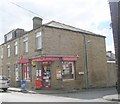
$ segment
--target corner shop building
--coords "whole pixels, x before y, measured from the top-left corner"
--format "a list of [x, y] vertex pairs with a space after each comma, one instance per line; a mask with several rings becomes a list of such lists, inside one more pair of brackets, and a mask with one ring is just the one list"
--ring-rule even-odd
[[[6, 63], [3, 66], [3, 74], [7, 75], [8, 77], [10, 73], [11, 83], [12, 84], [10, 85], [19, 87], [20, 81], [21, 80], [26, 80], [27, 84], [27, 88], [33, 88], [36, 79], [39, 78], [42, 80], [44, 89], [45, 88], [50, 88], [61, 89], [59, 88], [68, 89], [79, 89], [87, 87], [85, 86], [92, 87], [103, 87], [107, 86], [107, 83], [109, 79], [107, 79], [107, 65], [106, 56], [105, 37], [98, 34], [96, 34], [70, 26], [63, 24], [58, 22], [52, 21], [46, 24], [41, 24], [41, 19], [37, 17], [33, 19], [33, 30], [26, 32], [22, 35], [16, 38], [6, 42], [2, 45], [3, 49], [3, 59], [3, 63]], [[15, 50], [14, 46], [17, 41], [17, 43], [19, 48], [18, 54], [14, 56], [14, 52], [10, 54], [10, 57], [7, 57], [7, 49], [10, 48], [14, 48], [11, 50]], [[27, 50], [25, 50], [25, 48], [26, 44], [27, 46]], [[37, 43], [39, 39], [39, 44], [37, 44]], [[35, 21], [37, 21], [37, 25], [36, 23]]]

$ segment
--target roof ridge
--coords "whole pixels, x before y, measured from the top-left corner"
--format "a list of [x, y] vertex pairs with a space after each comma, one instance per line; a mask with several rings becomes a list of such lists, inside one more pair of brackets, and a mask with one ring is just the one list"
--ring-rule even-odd
[[[46, 24], [49, 24], [53, 22], [54, 22], [67, 26], [74, 28], [78, 29], [80, 29], [70, 25], [68, 25], [64, 23], [59, 22], [57, 21], [53, 20], [48, 23]], [[81, 28], [81, 30], [82, 30], [82, 29]]]
[[[51, 26], [49, 25], [53, 23], [57, 23], [64, 26], [61, 26], [61, 28], [67, 28], [68, 26], [68, 29], [72, 30], [73, 29], [75, 29], [77, 31], [86, 32], [92, 34], [96, 34], [94, 33], [93, 32], [82, 29], [69, 25], [63, 23], [53, 20], [43, 25]], [[67, 27], [62, 27], [65, 26]], [[54, 26], [55, 28], [55, 25]], [[70, 28], [71, 28], [71, 29], [70, 29]]]

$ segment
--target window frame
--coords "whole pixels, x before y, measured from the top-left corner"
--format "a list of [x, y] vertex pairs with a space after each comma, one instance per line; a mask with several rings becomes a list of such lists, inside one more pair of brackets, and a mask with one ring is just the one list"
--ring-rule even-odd
[[7, 65], [8, 77], [10, 80], [11, 76], [11, 69], [10, 65]]
[[[64, 81], [75, 80], [75, 73], [76, 75], [75, 70], [76, 70], [75, 67], [75, 61], [63, 61], [62, 64], [62, 80]], [[69, 63], [70, 64], [71, 62], [72, 66], [71, 72], [72, 70], [71, 75], [72, 76], [74, 77], [70, 78], [63, 78], [66, 76], [64, 75], [69, 76], [70, 74], [69, 75], [64, 73], [63, 74], [63, 70], [65, 70], [63, 67], [64, 63]], [[70, 72], [70, 71], [69, 70], [69, 72]]]
[[28, 37], [25, 37], [23, 41], [24, 53], [28, 53], [29, 50], [28, 47], [29, 49], [28, 44]]
[[7, 57], [10, 57], [11, 50], [10, 49], [10, 45], [7, 45]]
[[42, 49], [42, 32], [38, 31], [40, 32], [36, 32], [35, 35], [35, 46], [36, 50], [38, 50]]
[[23, 63], [23, 78], [24, 80], [29, 81], [31, 80], [31, 73], [30, 64], [29, 63], [25, 63], [24, 65]]
[[3, 47], [1, 47], [0, 50], [1, 59], [3, 59]]
[[14, 54], [17, 55], [18, 55], [18, 42], [16, 41], [14, 45]]
[[8, 41], [12, 39], [12, 32], [8, 33], [6, 36], [6, 40]]
[[15, 80], [16, 82], [19, 81], [19, 65], [17, 64], [15, 64]]

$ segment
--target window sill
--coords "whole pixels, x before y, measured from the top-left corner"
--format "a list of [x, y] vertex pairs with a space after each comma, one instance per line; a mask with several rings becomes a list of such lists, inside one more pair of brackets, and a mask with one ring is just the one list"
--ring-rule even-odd
[[26, 82], [30, 82], [30, 80], [24, 79]]
[[18, 55], [19, 54], [15, 54], [13, 55], [17, 57]]
[[29, 53], [28, 52], [24, 52], [25, 55]]
[[72, 79], [63, 79], [63, 81], [69, 81], [76, 80], [74, 78]]
[[35, 49], [35, 52], [40, 51], [42, 51], [42, 47], [41, 49]]
[[26, 80], [26, 82], [30, 82], [30, 80]]

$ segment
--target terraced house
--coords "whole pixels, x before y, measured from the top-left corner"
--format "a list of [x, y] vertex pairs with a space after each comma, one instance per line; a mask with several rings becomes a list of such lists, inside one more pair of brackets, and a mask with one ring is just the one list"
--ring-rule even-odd
[[4, 36], [5, 41], [2, 45], [3, 55], [3, 74], [8, 76], [11, 80], [11, 86], [21, 87], [20, 86], [20, 80], [26, 80], [27, 84], [27, 88], [34, 88], [35, 80], [39, 78], [42, 82], [42, 88], [59, 89], [76, 89], [96, 87], [104, 87], [108, 86], [108, 80], [109, 82], [107, 71], [106, 51], [105, 42], [105, 37], [101, 35], [97, 34], [84, 30], [80, 29], [54, 21], [44, 24], [42, 24], [42, 19], [38, 17], [34, 17], [33, 20], [33, 29], [30, 31], [24, 31], [23, 29], [19, 29], [19, 28], [11, 31]]
[[3, 49], [1, 44], [0, 47], [0, 75], [2, 75], [2, 70], [3, 64], [2, 66], [3, 62], [2, 64], [3, 60], [2, 62], [3, 56]]

